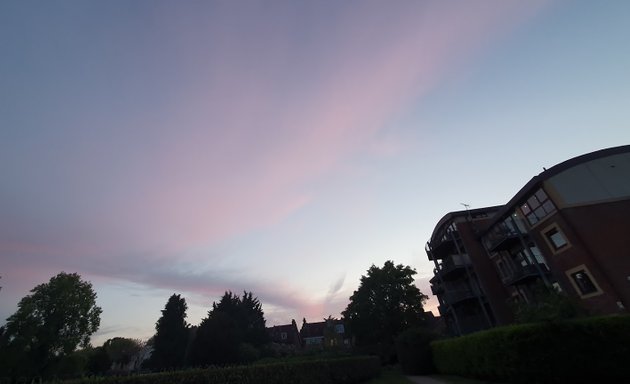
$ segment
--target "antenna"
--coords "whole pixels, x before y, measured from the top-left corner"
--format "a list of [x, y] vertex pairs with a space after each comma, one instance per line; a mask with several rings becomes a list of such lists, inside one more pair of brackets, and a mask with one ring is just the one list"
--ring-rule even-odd
[[468, 222], [472, 222], [472, 217], [469, 211], [470, 205], [465, 203], [459, 203], [464, 206], [467, 214], [466, 218]]

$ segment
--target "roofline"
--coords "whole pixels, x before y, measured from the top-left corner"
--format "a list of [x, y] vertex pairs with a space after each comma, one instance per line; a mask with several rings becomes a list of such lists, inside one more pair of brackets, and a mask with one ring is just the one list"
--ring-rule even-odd
[[482, 235], [485, 235], [491, 227], [504, 218], [513, 210], [515, 205], [517, 204], [532, 192], [531, 191], [548, 179], [560, 173], [578, 165], [584, 163], [597, 159], [624, 153], [630, 153], [630, 145], [621, 146], [608, 148], [595, 151], [568, 159], [546, 170], [535, 176], [520, 189], [497, 213], [489, 223]]
[[431, 243], [436, 235], [442, 228], [442, 226], [449, 222], [452, 219], [458, 217], [477, 214], [478, 213], [500, 211], [500, 209], [504, 207], [503, 205], [484, 207], [466, 210], [454, 211], [448, 213], [443, 216], [438, 222], [434, 228], [430, 238], [429, 243]]

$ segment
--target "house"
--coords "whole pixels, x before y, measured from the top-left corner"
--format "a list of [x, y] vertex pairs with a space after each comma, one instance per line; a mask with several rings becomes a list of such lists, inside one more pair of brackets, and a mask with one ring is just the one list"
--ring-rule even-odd
[[321, 322], [309, 323], [308, 324], [304, 318], [300, 334], [305, 348], [320, 348], [343, 347], [351, 347], [351, 342], [346, 330], [343, 321], [330, 317]]
[[440, 302], [439, 310], [452, 334], [462, 334], [512, 322], [510, 302], [531, 302], [536, 300], [533, 294], [534, 287], [541, 284], [555, 289], [575, 298], [586, 311], [595, 315], [627, 313], [630, 302], [630, 199], [630, 145], [601, 150], [570, 159], [546, 170], [533, 178], [504, 205], [449, 213], [438, 222], [426, 247], [428, 258], [436, 264], [431, 289]]
[[292, 346], [299, 349], [302, 345], [302, 340], [295, 320], [292, 320], [291, 324], [281, 325], [266, 328], [271, 342], [275, 344], [287, 346]]

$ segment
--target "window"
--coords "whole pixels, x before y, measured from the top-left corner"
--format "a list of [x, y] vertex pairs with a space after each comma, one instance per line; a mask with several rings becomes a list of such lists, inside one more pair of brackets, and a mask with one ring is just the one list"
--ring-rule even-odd
[[586, 295], [594, 293], [598, 291], [597, 287], [594, 284], [585, 270], [580, 270], [575, 272], [570, 275], [582, 295]]
[[564, 247], [568, 244], [567, 241], [564, 236], [557, 227], [553, 227], [553, 228], [545, 232], [545, 235], [549, 242], [553, 247], [556, 251]]
[[287, 340], [288, 336], [286, 332], [281, 332], [281, 340]]
[[578, 294], [584, 299], [603, 294], [602, 290], [599, 286], [586, 266], [583, 264], [565, 272], [571, 283]]
[[533, 194], [525, 203], [521, 205], [521, 211], [526, 218], [530, 225], [534, 225], [552, 213], [556, 211], [556, 209], [554, 205], [542, 188]]

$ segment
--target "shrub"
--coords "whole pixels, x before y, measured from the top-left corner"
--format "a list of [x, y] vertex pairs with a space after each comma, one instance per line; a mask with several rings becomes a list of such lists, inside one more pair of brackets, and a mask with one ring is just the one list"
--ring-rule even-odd
[[433, 373], [435, 370], [432, 360], [431, 348], [430, 343], [435, 340], [440, 336], [431, 331], [424, 328], [412, 328], [401, 333], [396, 340], [396, 348], [399, 362], [404, 373], [409, 374], [426, 374]]
[[436, 341], [431, 344], [435, 366], [440, 373], [451, 374], [493, 380], [507, 380], [512, 382], [539, 383], [591, 382], [594, 377], [601, 382], [627, 382], [630, 378], [630, 366], [627, 362], [630, 351], [630, 316], [611, 316], [576, 320], [531, 324], [524, 324], [498, 328], [452, 339]]

